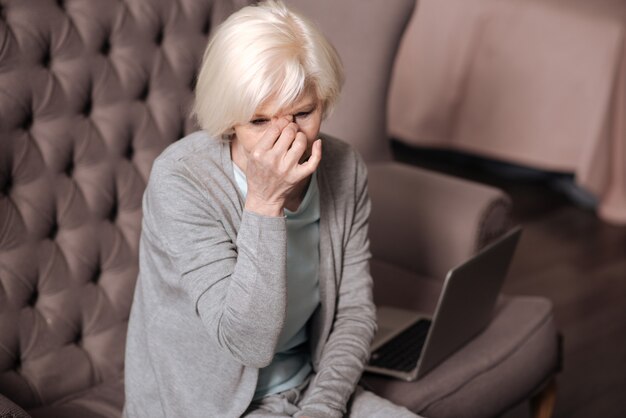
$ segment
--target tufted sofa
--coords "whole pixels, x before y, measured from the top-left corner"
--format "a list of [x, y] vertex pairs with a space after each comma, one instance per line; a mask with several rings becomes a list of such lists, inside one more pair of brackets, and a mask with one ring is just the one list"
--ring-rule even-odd
[[[136, 277], [141, 217], [141, 198], [154, 159], [167, 145], [196, 129], [187, 117], [195, 76], [208, 36], [217, 23], [247, 1], [243, 0], [0, 0], [0, 417], [119, 418], [124, 401], [123, 370], [126, 329]], [[325, 29], [342, 28], [335, 42], [346, 63], [348, 79], [342, 104], [327, 125], [329, 132], [353, 143], [370, 162], [370, 190], [374, 204], [372, 223], [373, 270], [378, 302], [433, 308], [441, 283], [432, 279], [503, 232], [507, 228], [510, 202], [500, 191], [391, 163], [384, 124], [384, 98], [397, 42], [413, 4], [412, 0], [397, 1], [395, 9], [385, 0], [370, 0], [367, 8], [346, 0]], [[494, 339], [484, 339], [473, 352], [478, 365], [484, 364], [485, 351], [507, 366], [492, 369], [506, 371], [488, 379], [509, 378], [522, 368], [537, 372], [491, 407], [503, 409], [518, 401], [553, 371], [552, 320], [548, 302], [518, 301], [501, 309], [519, 310], [501, 317], [495, 336], [510, 343], [496, 353], [491, 349]], [[466, 375], [433, 373], [431, 389], [371, 378], [367, 381], [375, 390], [428, 416], [458, 416], [457, 409], [491, 388], [484, 380], [474, 379], [465, 391], [452, 385], [468, 382]], [[543, 320], [542, 335], [532, 329], [511, 339], [511, 325], [526, 315], [528, 327]], [[371, 40], [363, 33], [344, 30], [348, 16], [359, 30], [370, 25], [388, 26]], [[329, 2], [291, 1], [304, 11], [324, 15]], [[418, 190], [425, 198], [410, 198], [410, 204], [399, 203], [398, 192]], [[548, 351], [540, 367], [524, 367], [528, 357]], [[466, 416], [489, 416], [494, 409], [483, 407]], [[511, 363], [507, 354], [513, 350], [527, 356]], [[411, 289], [419, 300], [407, 299], [406, 289]], [[397, 225], [399, 215], [414, 222]], [[355, 17], [354, 8], [365, 11], [367, 16]], [[520, 351], [521, 341], [536, 339]], [[420, 270], [421, 278], [407, 272]], [[363, 83], [371, 94], [363, 96]], [[361, 17], [374, 20], [362, 25]], [[377, 49], [383, 54], [363, 54]], [[364, 41], [368, 47], [351, 46]]]
[[34, 417], [53, 416], [72, 417], [119, 416], [123, 401], [123, 368], [125, 336], [136, 276], [141, 214], [141, 199], [153, 159], [174, 140], [195, 129], [187, 116], [195, 76], [209, 33], [216, 23], [236, 7], [236, 2], [188, 0], [3, 0], [0, 4], [0, 393], [25, 409]]

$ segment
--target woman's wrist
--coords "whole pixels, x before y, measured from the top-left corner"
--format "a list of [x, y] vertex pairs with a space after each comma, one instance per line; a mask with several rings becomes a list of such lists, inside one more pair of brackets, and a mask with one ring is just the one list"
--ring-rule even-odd
[[271, 203], [263, 200], [257, 199], [249, 195], [246, 200], [245, 205], [246, 210], [260, 215], [272, 217], [284, 216], [284, 203]]

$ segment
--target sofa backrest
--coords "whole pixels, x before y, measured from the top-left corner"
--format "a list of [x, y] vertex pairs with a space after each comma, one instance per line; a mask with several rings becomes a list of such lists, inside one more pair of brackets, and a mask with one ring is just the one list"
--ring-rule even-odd
[[153, 159], [169, 144], [195, 128], [187, 115], [196, 74], [208, 36], [213, 27], [240, 2], [201, 0], [8, 0], [0, 5], [0, 392], [25, 408], [48, 404], [64, 396], [92, 386], [122, 372], [127, 323], [137, 272], [142, 196]]
[[[235, 0], [5, 0], [0, 7], [0, 392], [25, 409], [33, 409], [122, 374], [127, 323], [137, 274], [142, 196], [154, 158], [173, 141], [196, 129], [187, 117], [195, 78], [209, 32], [229, 13], [249, 1]], [[323, 130], [353, 143], [369, 161], [390, 158], [385, 125], [386, 93], [397, 44], [413, 5], [413, 0], [401, 0], [391, 8], [386, 0], [287, 1], [319, 23], [341, 54], [348, 74], [343, 99]]]

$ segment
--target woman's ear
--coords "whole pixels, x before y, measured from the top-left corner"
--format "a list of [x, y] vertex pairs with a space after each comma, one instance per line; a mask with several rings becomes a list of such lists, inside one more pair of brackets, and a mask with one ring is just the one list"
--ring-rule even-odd
[[227, 141], [229, 142], [233, 140], [235, 135], [235, 132], [234, 128], [230, 128], [221, 134], [221, 138], [223, 141]]

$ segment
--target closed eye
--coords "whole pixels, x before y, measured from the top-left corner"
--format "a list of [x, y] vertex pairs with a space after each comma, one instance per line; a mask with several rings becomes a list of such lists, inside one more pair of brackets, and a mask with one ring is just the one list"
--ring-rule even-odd
[[268, 121], [269, 123], [269, 119], [265, 118], [258, 118], [250, 121], [250, 123], [254, 125], [259, 126], [266, 124]]
[[305, 118], [312, 114], [314, 109], [312, 110], [310, 110], [296, 113], [294, 116], [296, 117], [294, 118]]

